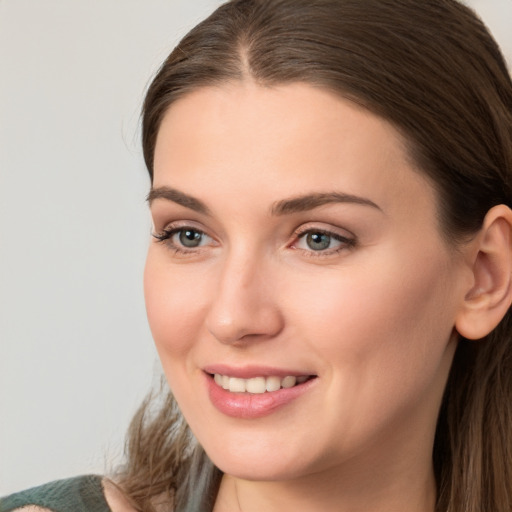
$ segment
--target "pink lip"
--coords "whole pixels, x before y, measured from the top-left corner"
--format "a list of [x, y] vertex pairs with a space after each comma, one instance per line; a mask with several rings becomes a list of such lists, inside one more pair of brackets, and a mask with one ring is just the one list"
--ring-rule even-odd
[[[222, 413], [230, 417], [246, 419], [256, 419], [270, 414], [280, 408], [288, 404], [309, 390], [318, 379], [314, 378], [290, 388], [285, 388], [272, 392], [266, 392], [261, 394], [241, 393], [235, 393], [225, 390], [214, 382], [213, 378], [208, 373], [204, 374], [209, 397], [213, 405]], [[225, 372], [231, 376], [239, 376]], [[287, 375], [297, 375], [293, 373], [287, 373]], [[262, 376], [262, 373], [258, 373], [257, 376]], [[238, 377], [241, 378], [252, 378], [250, 377]], [[277, 375], [273, 373], [269, 375]]]
[[272, 376], [283, 378], [287, 376], [308, 376], [313, 374], [291, 369], [276, 368], [265, 366], [255, 366], [235, 367], [222, 364], [217, 364], [204, 367], [203, 371], [212, 375], [215, 374], [226, 375], [233, 377], [247, 379], [261, 376], [265, 377]]

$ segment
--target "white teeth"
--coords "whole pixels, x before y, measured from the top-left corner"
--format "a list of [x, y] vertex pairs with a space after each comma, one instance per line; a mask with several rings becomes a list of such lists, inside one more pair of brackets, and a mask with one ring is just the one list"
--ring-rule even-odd
[[266, 382], [266, 391], [270, 392], [279, 390], [281, 386], [281, 380], [279, 377], [271, 376], [272, 377], [267, 377]]
[[246, 383], [246, 391], [250, 393], [255, 393], [257, 394], [264, 393], [266, 389], [266, 385], [265, 378], [263, 377], [255, 377], [257, 378], [252, 378], [247, 380]]
[[301, 376], [297, 377], [293, 376], [288, 376], [281, 378], [276, 376], [262, 377], [256, 377], [248, 379], [236, 378], [218, 374], [214, 374], [214, 379], [215, 383], [224, 389], [233, 392], [248, 392], [254, 394], [259, 394], [276, 391], [282, 388], [290, 388], [296, 385], [305, 382], [310, 377], [306, 376]]
[[245, 379], [237, 378], [233, 378], [233, 377], [229, 379], [229, 391], [232, 392], [245, 392], [246, 390], [246, 381]]
[[284, 388], [290, 388], [296, 385], [296, 377], [292, 376], [287, 376], [282, 380], [281, 385]]

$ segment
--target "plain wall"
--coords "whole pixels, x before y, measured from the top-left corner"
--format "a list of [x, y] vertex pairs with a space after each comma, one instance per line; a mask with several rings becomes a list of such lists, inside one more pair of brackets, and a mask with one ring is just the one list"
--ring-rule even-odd
[[[179, 38], [218, 4], [219, 0], [0, 0], [0, 495], [54, 479], [92, 472], [103, 473], [119, 461], [125, 431], [132, 413], [160, 371], [145, 318], [142, 288], [142, 273], [150, 226], [144, 198], [149, 186], [139, 147], [139, 109], [148, 80]], [[483, 14], [512, 62], [512, 0], [475, 0], [471, 3]]]
[[149, 182], [140, 151], [138, 122], [143, 93], [151, 76], [181, 36], [221, 2], [217, 0], [0, 0], [0, 495], [45, 481], [90, 472], [100, 473], [120, 459], [123, 436], [131, 416], [159, 371], [145, 315], [142, 287], [142, 273], [150, 226], [145, 200]]

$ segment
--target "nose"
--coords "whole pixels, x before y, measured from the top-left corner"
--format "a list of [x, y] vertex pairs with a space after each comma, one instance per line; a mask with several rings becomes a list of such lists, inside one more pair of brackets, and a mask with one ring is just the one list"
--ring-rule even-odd
[[206, 326], [209, 332], [219, 341], [225, 344], [244, 345], [250, 341], [269, 339], [279, 334], [283, 327], [283, 316], [278, 303], [273, 276], [275, 274], [263, 260], [253, 257], [233, 256], [225, 261], [219, 275], [216, 292], [212, 300], [206, 319]]

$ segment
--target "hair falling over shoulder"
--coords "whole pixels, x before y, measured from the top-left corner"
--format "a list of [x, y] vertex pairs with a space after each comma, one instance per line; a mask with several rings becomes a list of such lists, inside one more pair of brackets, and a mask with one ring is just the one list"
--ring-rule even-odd
[[185, 510], [185, 502], [188, 508], [196, 485], [206, 489], [211, 489], [211, 496], [197, 496], [202, 501], [189, 510], [205, 510], [205, 504], [213, 501], [220, 479], [220, 472], [215, 468], [197, 442], [185, 421], [164, 379], [162, 379], [159, 389], [148, 394], [133, 417], [129, 427], [125, 449], [126, 461], [115, 480], [134, 508], [143, 512], [156, 512], [174, 510]]
[[[180, 97], [202, 86], [250, 79], [264, 85], [304, 82], [333, 91], [391, 122], [406, 139], [409, 153], [418, 170], [428, 176], [438, 193], [440, 225], [448, 244], [462, 243], [478, 231], [488, 210], [498, 204], [512, 205], [512, 83], [507, 66], [495, 41], [474, 12], [455, 0], [317, 0], [233, 0], [219, 7], [212, 15], [189, 32], [164, 63], [148, 89], [143, 109], [143, 146], [146, 165], [152, 178], [154, 149], [160, 124], [169, 106]], [[439, 417], [433, 453], [438, 493], [437, 512], [510, 512], [512, 508], [512, 325], [510, 310], [497, 328], [485, 338], [474, 342], [460, 338]], [[163, 392], [164, 398], [150, 395], [132, 420], [127, 443], [127, 462], [116, 480], [139, 511], [211, 509], [221, 476], [192, 436], [170, 392]], [[194, 488], [208, 489], [204, 496], [191, 508]]]

